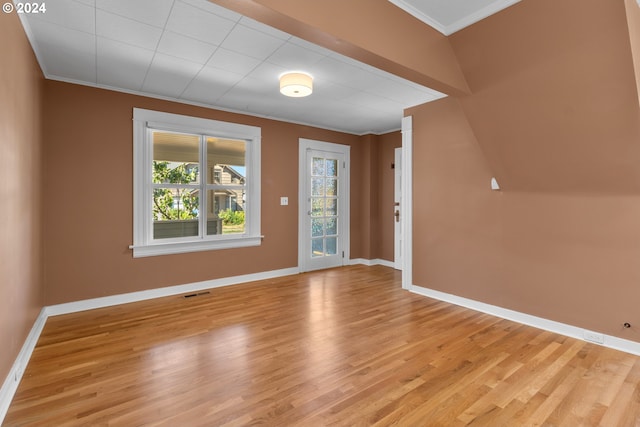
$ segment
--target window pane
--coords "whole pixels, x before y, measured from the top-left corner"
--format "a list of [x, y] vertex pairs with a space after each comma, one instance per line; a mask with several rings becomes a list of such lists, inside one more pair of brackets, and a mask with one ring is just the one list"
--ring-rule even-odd
[[242, 185], [246, 184], [246, 156], [247, 142], [243, 140], [236, 140], [213, 137], [207, 137], [206, 141], [207, 145], [207, 184], [221, 184], [225, 185], [234, 184], [238, 184]]
[[157, 131], [153, 131], [153, 174], [152, 179], [153, 183], [194, 184], [199, 182], [199, 172], [198, 168], [199, 160], [199, 149], [200, 137], [196, 135], [174, 133]]
[[312, 161], [312, 175], [315, 176], [324, 176], [325, 172], [324, 165], [324, 159], [322, 158], [316, 158], [314, 157]]
[[153, 190], [153, 239], [174, 238], [192, 236], [198, 236], [199, 232], [198, 221], [199, 191], [192, 189], [179, 189], [157, 188]]
[[232, 234], [240, 234], [245, 233], [245, 219], [246, 193], [244, 189], [220, 189], [216, 190], [207, 190], [207, 235]]

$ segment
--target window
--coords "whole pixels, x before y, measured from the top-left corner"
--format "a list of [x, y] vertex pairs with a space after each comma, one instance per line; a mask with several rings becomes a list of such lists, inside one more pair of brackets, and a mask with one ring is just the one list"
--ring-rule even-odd
[[140, 109], [134, 110], [134, 257], [140, 257], [207, 250], [260, 245], [260, 149], [261, 129], [256, 127]]

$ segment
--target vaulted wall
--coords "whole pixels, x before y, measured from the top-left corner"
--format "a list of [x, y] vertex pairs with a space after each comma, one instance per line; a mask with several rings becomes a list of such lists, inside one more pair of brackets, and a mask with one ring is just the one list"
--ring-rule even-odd
[[[628, 26], [624, 1], [525, 0], [450, 37], [473, 94], [440, 100], [405, 111], [414, 118], [414, 284], [421, 286], [639, 342], [638, 329], [623, 329], [623, 322], [640, 325], [640, 314], [635, 303], [640, 297], [640, 135], [640, 118]], [[503, 191], [492, 193], [488, 182], [495, 175]]]
[[[640, 313], [636, 307], [640, 296], [640, 220], [640, 195], [570, 194], [515, 191], [491, 191], [489, 183], [492, 173], [459, 99], [447, 98], [410, 109], [414, 125], [414, 183], [413, 284], [420, 286], [564, 323], [640, 342]], [[635, 326], [630, 329], [622, 328], [624, 321]]]
[[525, 0], [451, 36], [450, 40], [473, 94], [460, 98], [464, 111], [493, 172], [505, 190], [559, 193], [640, 194], [640, 130], [638, 102], [624, 0], [605, 1], [597, 0]]
[[636, 88], [638, 95], [638, 99], [640, 102], [640, 4], [635, 0], [624, 0], [627, 18], [627, 22], [629, 31], [629, 38], [631, 46], [636, 83]]

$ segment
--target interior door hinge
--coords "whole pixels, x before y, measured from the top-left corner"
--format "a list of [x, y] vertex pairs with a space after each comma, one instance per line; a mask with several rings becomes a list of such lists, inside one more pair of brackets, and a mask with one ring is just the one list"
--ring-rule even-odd
[[344, 258], [344, 251], [342, 251], [342, 258]]

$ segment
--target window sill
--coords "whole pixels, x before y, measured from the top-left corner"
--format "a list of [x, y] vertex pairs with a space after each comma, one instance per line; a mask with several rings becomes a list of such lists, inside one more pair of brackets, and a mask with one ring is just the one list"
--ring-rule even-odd
[[237, 237], [214, 240], [183, 242], [161, 243], [147, 245], [135, 246], [130, 247], [133, 251], [133, 257], [136, 258], [176, 254], [205, 251], [256, 246], [260, 246], [263, 236], [245, 236], [241, 237]]

